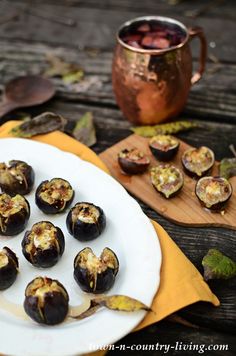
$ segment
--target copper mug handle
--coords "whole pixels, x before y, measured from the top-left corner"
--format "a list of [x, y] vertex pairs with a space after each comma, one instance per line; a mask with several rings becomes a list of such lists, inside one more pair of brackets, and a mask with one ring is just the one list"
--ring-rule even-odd
[[203, 29], [199, 27], [192, 27], [194, 28], [189, 28], [189, 32], [190, 38], [198, 37], [200, 41], [200, 47], [201, 45], [200, 51], [199, 64], [199, 68], [197, 72], [193, 74], [192, 78], [191, 79], [191, 84], [193, 85], [198, 82], [201, 78], [205, 69], [206, 60], [207, 56], [207, 43], [206, 38], [204, 34]]

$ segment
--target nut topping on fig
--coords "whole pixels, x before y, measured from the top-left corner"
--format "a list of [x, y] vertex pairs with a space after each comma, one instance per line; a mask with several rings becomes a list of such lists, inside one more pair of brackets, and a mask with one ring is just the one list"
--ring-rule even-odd
[[111, 249], [107, 248], [104, 249], [99, 258], [94, 254], [91, 248], [87, 247], [79, 252], [75, 258], [74, 263], [74, 277], [76, 281], [83, 291], [90, 293], [102, 293], [109, 290], [113, 285], [117, 274], [119, 269], [119, 262], [117, 257]]

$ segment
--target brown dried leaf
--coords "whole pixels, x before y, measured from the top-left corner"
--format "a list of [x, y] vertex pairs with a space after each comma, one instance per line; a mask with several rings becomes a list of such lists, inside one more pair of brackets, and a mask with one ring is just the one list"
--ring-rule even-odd
[[57, 130], [63, 130], [66, 124], [66, 119], [65, 119], [61, 116], [50, 112], [46, 112], [42, 114], [33, 118], [33, 119], [25, 121], [18, 126], [14, 127], [10, 132], [13, 136], [20, 137], [28, 138], [32, 137], [36, 135], [48, 133]]

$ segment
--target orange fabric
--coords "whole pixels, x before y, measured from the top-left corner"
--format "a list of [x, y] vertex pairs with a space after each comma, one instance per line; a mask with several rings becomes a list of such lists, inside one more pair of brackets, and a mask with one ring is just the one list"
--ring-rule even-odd
[[[153, 224], [160, 242], [162, 253], [162, 262], [160, 284], [159, 289], [153, 301], [152, 308], [153, 312], [148, 313], [142, 322], [136, 329], [137, 330], [156, 322], [160, 320], [182, 308], [199, 301], [210, 302], [217, 307], [220, 303], [217, 297], [211, 291], [209, 287], [204, 281], [202, 276], [194, 266], [181, 251], [168, 234], [157, 222], [153, 221]], [[88, 161], [94, 164], [100, 168], [108, 172], [106, 167], [96, 154], [87, 147], [74, 139], [60, 132], [54, 132], [48, 134], [37, 136], [32, 139], [34, 140], [50, 144], [59, 148], [65, 151], [71, 152]], [[20, 122], [16, 121], [11, 121], [0, 127], [0, 138], [7, 137], [11, 137], [9, 131]], [[101, 351], [97, 356], [105, 354]], [[96, 356], [96, 352], [92, 355]]]

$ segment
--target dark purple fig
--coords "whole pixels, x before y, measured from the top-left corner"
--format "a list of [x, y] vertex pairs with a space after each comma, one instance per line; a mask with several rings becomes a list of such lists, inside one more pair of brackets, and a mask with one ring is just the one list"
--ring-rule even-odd
[[82, 290], [89, 293], [94, 293], [96, 294], [105, 292], [109, 290], [113, 285], [117, 274], [119, 269], [119, 263], [118, 259], [116, 255], [112, 250], [108, 248], [104, 248], [99, 258], [94, 254], [91, 248], [87, 247], [81, 251], [76, 255], [74, 262], [74, 277], [76, 281]]
[[157, 159], [161, 161], [169, 161], [177, 154], [179, 147], [179, 140], [174, 137], [170, 135], [159, 135], [152, 137], [149, 142], [149, 146], [152, 153], [155, 157]]
[[4, 247], [0, 252], [0, 290], [4, 290], [8, 288], [15, 282], [18, 272], [19, 265], [18, 263], [18, 259], [14, 252], [10, 249], [8, 247]]
[[204, 177], [198, 180], [195, 191], [196, 195], [203, 206], [213, 211], [220, 211], [224, 209], [226, 205], [232, 194], [233, 189], [231, 185], [228, 180], [222, 177], [213, 177]]
[[102, 232], [105, 228], [106, 224], [106, 218], [103, 210], [99, 207], [91, 203], [85, 202], [81, 202], [76, 204], [73, 208], [71, 208], [67, 216], [66, 223], [69, 233], [75, 238], [80, 241], [87, 241], [92, 240], [98, 237]]
[[150, 163], [150, 159], [142, 152], [135, 148], [131, 148], [133, 149], [123, 149], [118, 155], [118, 162], [120, 166], [124, 172], [131, 175], [144, 173], [147, 169]]
[[33, 170], [31, 166], [26, 163], [22, 161], [16, 160], [11, 160], [8, 164], [4, 163], [0, 163], [0, 187], [2, 191], [10, 195], [14, 195], [19, 194], [24, 195], [29, 193], [33, 189], [35, 175]]
[[40, 267], [45, 268], [54, 266], [58, 261], [61, 257], [64, 251], [65, 246], [65, 242], [63, 233], [60, 228], [55, 226], [51, 222], [45, 221], [34, 224], [31, 230], [26, 232], [22, 241], [22, 251], [24, 256], [30, 263], [36, 267]]
[[173, 165], [167, 164], [161, 164], [151, 169], [151, 181], [156, 190], [163, 195], [167, 199], [172, 197], [178, 193], [182, 187], [184, 183], [184, 178], [182, 173], [178, 168]]
[[74, 191], [69, 182], [61, 178], [54, 178], [49, 181], [47, 180], [42, 182], [38, 187], [36, 191], [35, 199], [36, 205], [37, 203], [38, 208], [46, 214], [55, 214], [60, 213], [66, 210], [72, 202], [74, 195]]
[[68, 313], [69, 307], [69, 297], [67, 292], [63, 285], [59, 281], [55, 280], [45, 277], [37, 277], [28, 284], [26, 288], [25, 293], [24, 308], [29, 317], [35, 321], [42, 324], [53, 325], [63, 322], [66, 317]]
[[185, 170], [188, 175], [195, 178], [199, 178], [209, 173], [214, 164], [215, 160], [214, 153], [212, 150], [207, 147], [203, 146], [202, 146], [198, 148], [190, 148], [185, 151], [182, 156], [182, 163]]
[[22, 196], [18, 194], [12, 197], [9, 195], [4, 193], [0, 195], [0, 235], [11, 236], [16, 235], [23, 231], [29, 219], [30, 215], [30, 206], [27, 200]]

